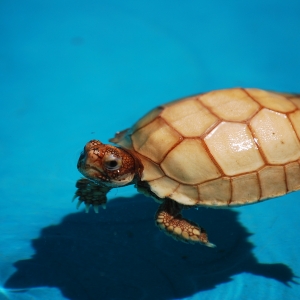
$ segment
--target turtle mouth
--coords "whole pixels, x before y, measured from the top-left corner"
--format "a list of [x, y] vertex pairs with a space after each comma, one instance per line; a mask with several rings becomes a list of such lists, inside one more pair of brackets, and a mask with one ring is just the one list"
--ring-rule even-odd
[[95, 166], [89, 164], [85, 162], [84, 157], [82, 160], [80, 156], [80, 158], [77, 164], [77, 167], [80, 173], [88, 179], [98, 184], [103, 185], [103, 183], [108, 182], [110, 181], [107, 175], [103, 173], [100, 169]]

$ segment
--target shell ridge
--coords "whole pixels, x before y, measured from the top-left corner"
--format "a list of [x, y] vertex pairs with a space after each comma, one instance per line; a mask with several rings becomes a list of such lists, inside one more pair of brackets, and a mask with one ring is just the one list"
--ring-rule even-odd
[[[262, 188], [260, 179], [258, 169], [256, 172], [256, 175], [258, 179], [259, 193], [259, 197], [257, 201], [260, 201], [262, 197]], [[259, 168], [261, 169], [264, 167]]]
[[266, 165], [268, 165], [269, 164], [262, 148], [259, 143], [259, 139], [256, 135], [250, 123], [250, 121], [248, 125], [247, 123], [247, 126], [255, 143], [260, 154], [264, 162], [264, 166], [260, 167], [262, 168]]
[[286, 115], [293, 129], [293, 130], [295, 133], [300, 143], [300, 137], [297, 130], [296, 129], [293, 122], [292, 121], [290, 116], [291, 114], [297, 112], [295, 111], [299, 111], [300, 113], [300, 109], [296, 109], [296, 110], [287, 114]]
[[174, 193], [178, 190], [181, 184], [179, 182], [177, 186], [169, 195], [166, 195], [167, 198], [170, 198], [173, 199], [171, 198]]
[[[263, 108], [265, 107], [259, 103], [247, 90], [248, 89], [242, 88], [240, 89], [242, 90], [255, 102], [260, 106], [260, 109], [258, 111], [259, 111]], [[253, 114], [250, 119], [251, 119], [255, 116]], [[259, 112], [256, 112], [256, 113], [257, 114]]]
[[[284, 95], [279, 93], [274, 92], [260, 89], [252, 89], [252, 93], [254, 93], [254, 95], [251, 95], [251, 91], [248, 91], [249, 90], [251, 90], [248, 88], [247, 91], [248, 92], [250, 97], [261, 106], [264, 108], [266, 108], [276, 112], [286, 114], [286, 113], [295, 111], [298, 107], [290, 100]], [[268, 99], [268, 97], [273, 98], [273, 102]], [[277, 99], [280, 98], [282, 99]]]
[[219, 120], [220, 119], [218, 115], [217, 114], [213, 112], [211, 108], [202, 102], [204, 101], [201, 100], [201, 96], [203, 96], [209, 93], [208, 91], [207, 93], [201, 94], [197, 96], [196, 97], [197, 101], [199, 101], [202, 106], [203, 104], [203, 108], [204, 107], [213, 115]]
[[165, 154], [159, 163], [160, 168], [163, 170], [163, 169], [160, 165], [165, 159], [171, 151], [175, 149], [182, 141], [184, 139], [182, 139], [179, 141], [171, 147], [170, 148]]
[[227, 203], [228, 207], [232, 201], [233, 195], [233, 185], [232, 178], [230, 175], [229, 179], [230, 185], [230, 198]]
[[285, 188], [285, 193], [288, 193], [288, 181], [287, 177], [286, 166], [288, 163], [287, 163], [283, 165], [284, 178]]
[[212, 161], [217, 168], [221, 175], [218, 177], [222, 177], [226, 176], [225, 172], [223, 170], [220, 165], [219, 165], [214, 157], [210, 151], [204, 139], [200, 139], [201, 142], [205, 150]]
[[165, 123], [167, 125], [172, 128], [176, 133], [177, 131], [177, 133], [180, 137], [182, 141], [183, 139], [183, 137], [181, 133], [175, 128], [173, 127], [175, 126], [171, 126], [173, 125], [169, 123], [164, 117], [160, 116], [158, 117], [161, 118]]
[[199, 138], [204, 141], [204, 138], [212, 131], [221, 123], [224, 121], [222, 120], [219, 118], [218, 117], [218, 121], [214, 124], [205, 132], [201, 135], [200, 134]]
[[[134, 125], [129, 128], [131, 135], [135, 133], [141, 129], [147, 126], [156, 120], [156, 119], [161, 117], [161, 115], [165, 108], [165, 106], [159, 106], [155, 108], [147, 114], [145, 115], [137, 121], [136, 121]], [[144, 124], [143, 125], [138, 127], [134, 130], [133, 130], [137, 125], [139, 123], [143, 120], [154, 110], [160, 110], [160, 112], [153, 118], [148, 122]]]

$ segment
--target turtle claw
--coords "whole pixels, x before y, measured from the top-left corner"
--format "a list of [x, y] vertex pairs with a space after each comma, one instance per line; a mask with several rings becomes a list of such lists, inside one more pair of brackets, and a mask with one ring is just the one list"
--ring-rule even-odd
[[95, 213], [99, 213], [99, 205], [95, 204], [94, 206], [93, 204], [93, 210], [94, 208]]
[[91, 205], [93, 206], [95, 213], [99, 213], [99, 206], [101, 206], [104, 210], [106, 207], [106, 202], [107, 200], [106, 195], [109, 191], [111, 188], [95, 184], [87, 179], [83, 178], [83, 179], [78, 180], [76, 184], [77, 190], [73, 198], [73, 202], [76, 198], [78, 198], [78, 202], [76, 206], [77, 210], [79, 208], [82, 202], [84, 202], [86, 206], [84, 210], [88, 213]]
[[76, 207], [78, 210], [80, 206], [83, 202], [84, 201], [78, 200]]
[[216, 248], [217, 246], [215, 244], [208, 242], [204, 245], [211, 248]]
[[99, 206], [103, 208], [104, 210], [106, 207], [106, 205], [104, 204], [100, 205], [96, 204], [86, 204], [85, 209], [86, 213], [88, 213], [90, 209], [91, 205], [92, 205], [93, 208], [95, 213], [99, 213]]
[[85, 208], [85, 212], [88, 213], [90, 208], [90, 204], [86, 204]]

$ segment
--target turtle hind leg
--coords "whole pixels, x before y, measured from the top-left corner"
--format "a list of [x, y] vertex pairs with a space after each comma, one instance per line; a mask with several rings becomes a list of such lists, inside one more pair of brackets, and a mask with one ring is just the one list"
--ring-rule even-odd
[[181, 211], [184, 206], [170, 199], [166, 199], [160, 206], [157, 212], [155, 217], [157, 226], [161, 229], [167, 234], [172, 236], [174, 239], [189, 243], [200, 243], [206, 246], [211, 247], [215, 247], [215, 245], [209, 242], [205, 229], [197, 225], [197, 224], [182, 217]]

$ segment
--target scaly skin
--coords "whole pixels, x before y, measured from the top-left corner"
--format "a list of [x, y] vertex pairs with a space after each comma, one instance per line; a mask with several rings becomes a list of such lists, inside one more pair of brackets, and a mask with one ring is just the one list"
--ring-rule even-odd
[[200, 243], [206, 246], [211, 247], [215, 247], [215, 245], [209, 242], [205, 229], [197, 225], [197, 224], [182, 217], [181, 211], [184, 206], [170, 199], [166, 199], [160, 206], [157, 212], [155, 217], [157, 226], [161, 229], [167, 234], [172, 236], [176, 240], [178, 240], [189, 243]]
[[78, 202], [77, 207], [78, 208], [83, 201], [86, 205], [86, 210], [88, 213], [90, 205], [92, 205], [96, 213], [98, 213], [98, 207], [100, 206], [104, 208], [106, 207], [107, 198], [106, 195], [109, 191], [111, 188], [98, 185], [87, 179], [83, 178], [79, 179], [76, 183], [77, 190], [75, 194], [73, 199], [74, 199], [78, 198]]

